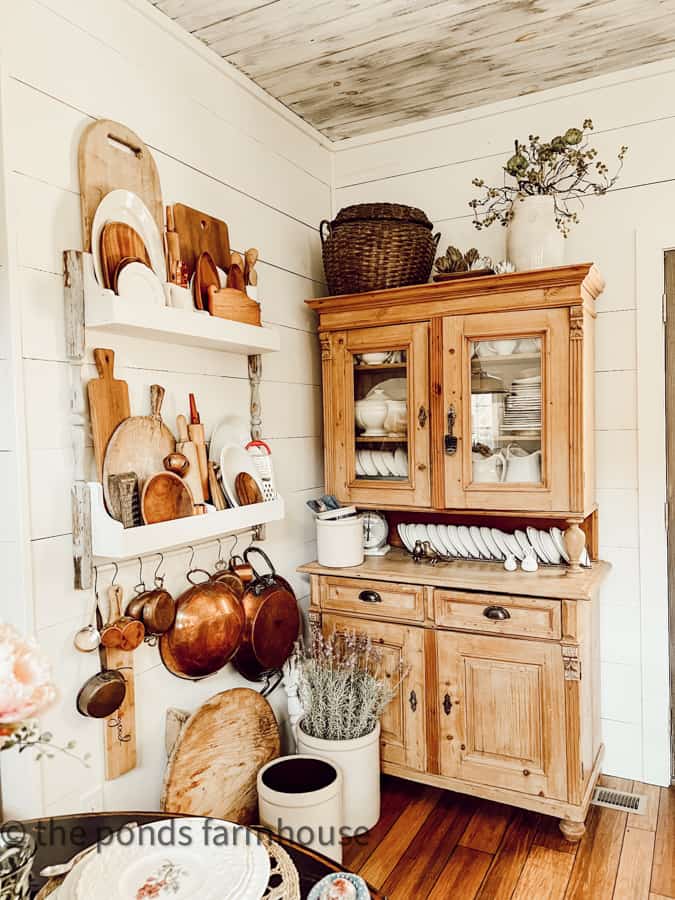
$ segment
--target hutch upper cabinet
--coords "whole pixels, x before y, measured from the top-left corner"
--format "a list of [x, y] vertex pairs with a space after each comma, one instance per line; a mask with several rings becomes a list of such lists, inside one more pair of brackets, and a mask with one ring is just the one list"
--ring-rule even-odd
[[559, 515], [580, 520], [593, 511], [593, 380], [595, 300], [604, 287], [603, 279], [591, 263], [553, 269], [474, 278], [309, 301], [320, 317], [324, 396], [324, 426], [331, 439], [326, 445], [326, 488], [344, 502], [387, 509], [404, 508]]

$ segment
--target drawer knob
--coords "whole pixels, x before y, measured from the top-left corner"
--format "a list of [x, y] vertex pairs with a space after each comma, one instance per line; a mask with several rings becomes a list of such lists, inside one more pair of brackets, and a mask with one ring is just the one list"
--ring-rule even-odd
[[359, 599], [364, 602], [373, 603], [381, 603], [382, 599], [381, 595], [377, 591], [371, 590], [363, 590], [359, 595]]
[[510, 618], [510, 614], [508, 610], [501, 606], [489, 606], [484, 609], [483, 614], [487, 619], [501, 621], [506, 620]]
[[446, 715], [450, 715], [453, 705], [450, 697], [447, 692], [444, 697], [443, 704], [443, 708]]

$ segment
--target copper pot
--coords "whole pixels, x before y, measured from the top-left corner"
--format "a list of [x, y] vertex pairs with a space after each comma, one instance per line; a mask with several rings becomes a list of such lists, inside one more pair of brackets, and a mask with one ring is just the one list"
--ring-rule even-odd
[[[254, 578], [247, 586], [242, 599], [246, 621], [241, 643], [233, 659], [233, 663], [240, 673], [249, 680], [258, 680], [266, 673], [281, 667], [289, 656], [299, 633], [300, 619], [296, 597], [289, 583], [277, 574], [269, 558], [259, 547], [249, 547], [244, 554], [245, 562], [252, 567]], [[260, 575], [252, 565], [249, 558], [254, 552], [264, 559], [269, 569], [268, 573]]]
[[[243, 633], [245, 620], [243, 607], [233, 587], [217, 581], [213, 581], [205, 570], [194, 569], [188, 572], [187, 578], [192, 586], [177, 599], [176, 614], [172, 627], [161, 636], [159, 644], [161, 658], [166, 668], [176, 676], [189, 679], [199, 679], [215, 673], [228, 663], [238, 649]], [[197, 584], [192, 578], [199, 571], [209, 579]]]
[[147, 635], [159, 635], [165, 633], [173, 624], [175, 617], [175, 602], [170, 593], [163, 588], [158, 588], [144, 591], [132, 599], [127, 606], [126, 615], [143, 623]]

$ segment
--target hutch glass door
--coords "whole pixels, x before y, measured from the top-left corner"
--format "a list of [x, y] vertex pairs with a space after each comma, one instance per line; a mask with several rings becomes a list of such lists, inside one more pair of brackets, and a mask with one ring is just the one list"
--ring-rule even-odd
[[455, 417], [456, 453], [446, 455], [446, 506], [479, 509], [549, 510], [566, 508], [569, 482], [569, 449], [567, 440], [569, 415], [568, 385], [569, 349], [566, 310], [499, 313], [491, 316], [477, 315], [448, 318], [444, 323], [445, 360], [444, 389], [447, 411]]
[[336, 460], [336, 472], [344, 471], [345, 481], [343, 495], [338, 499], [370, 505], [390, 506], [429, 505], [430, 499], [428, 400], [428, 326], [424, 323], [349, 331], [338, 345], [345, 396], [334, 396], [334, 402], [343, 406], [343, 424], [344, 442], [337, 448], [344, 453], [344, 460]]

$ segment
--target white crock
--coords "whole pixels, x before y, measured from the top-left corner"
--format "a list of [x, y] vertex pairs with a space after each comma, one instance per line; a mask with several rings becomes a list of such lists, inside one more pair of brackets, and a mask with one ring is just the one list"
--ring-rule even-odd
[[513, 204], [513, 218], [509, 225], [507, 235], [507, 257], [515, 266], [518, 271], [559, 266], [563, 265], [564, 257], [564, 237], [555, 224], [554, 199], [551, 195], [528, 196], [522, 200], [515, 200]]
[[369, 830], [378, 822], [380, 815], [380, 722], [370, 734], [357, 739], [338, 741], [326, 740], [307, 735], [302, 729], [302, 721], [296, 731], [296, 741], [298, 753], [324, 758], [338, 766], [341, 771], [343, 779], [343, 825], [345, 834], [353, 834], [357, 828], [361, 832], [365, 829]]

